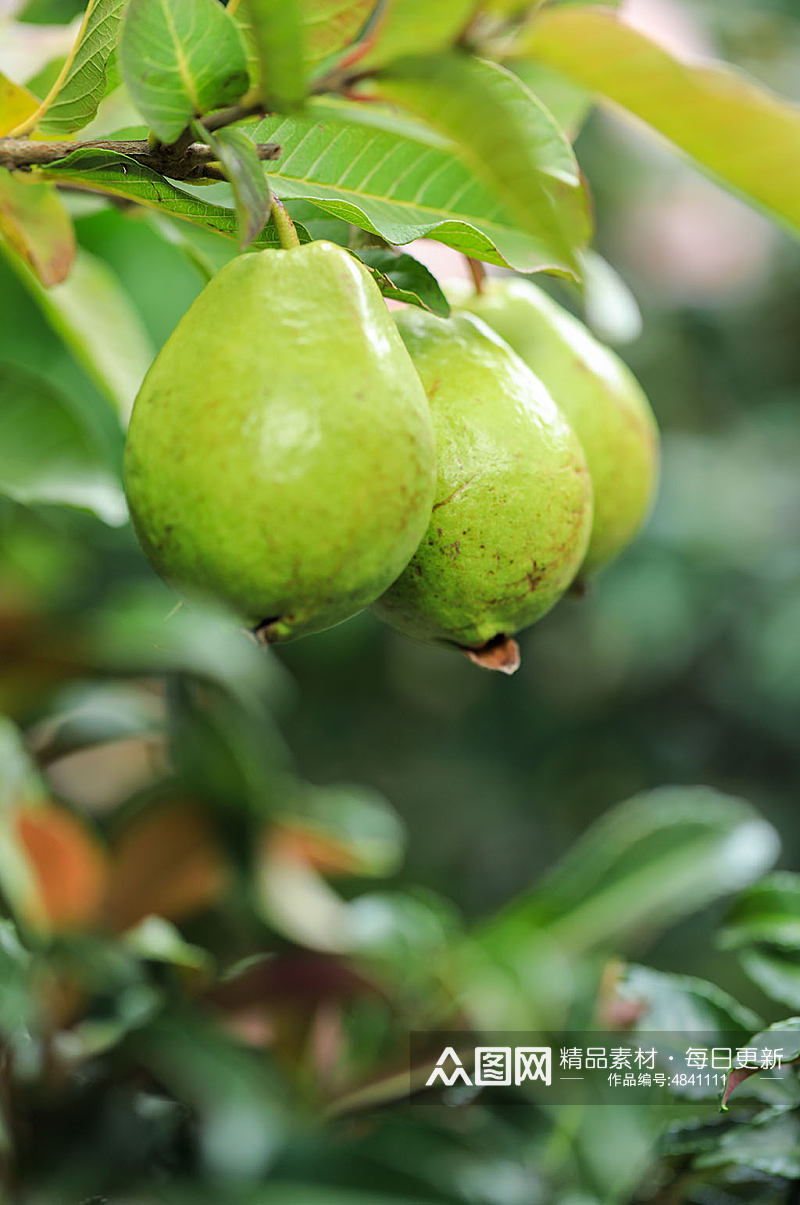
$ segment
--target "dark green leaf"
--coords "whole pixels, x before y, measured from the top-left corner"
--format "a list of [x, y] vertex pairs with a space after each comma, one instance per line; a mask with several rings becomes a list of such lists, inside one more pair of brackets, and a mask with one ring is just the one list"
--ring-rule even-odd
[[365, 247], [354, 252], [369, 268], [384, 297], [418, 306], [446, 318], [450, 311], [450, 306], [436, 279], [423, 264], [407, 254], [398, 254], [390, 249]]
[[727, 948], [735, 948], [753, 942], [767, 942], [787, 950], [800, 951], [800, 875], [784, 872], [775, 872], [754, 885], [736, 900], [729, 912], [721, 936], [721, 944]]
[[247, 16], [259, 64], [261, 96], [268, 111], [289, 112], [301, 105], [305, 95], [305, 73], [302, 11], [300, 0], [243, 0], [242, 8]]
[[217, 0], [129, 0], [120, 41], [120, 59], [123, 78], [138, 109], [163, 143], [174, 142], [192, 119], [236, 101], [246, 91], [249, 81], [245, 45], [236, 23]]
[[[204, 201], [181, 189], [151, 169], [115, 152], [81, 149], [41, 170], [41, 174], [55, 181], [82, 183], [155, 209], [164, 214], [183, 219], [234, 239], [238, 237], [237, 214], [231, 209]], [[272, 225], [266, 225], [254, 242], [256, 248], [280, 248], [278, 235]], [[309, 236], [302, 226], [296, 226], [302, 243], [309, 241]]]
[[771, 999], [789, 1007], [794, 1010], [800, 1010], [800, 958], [796, 949], [790, 952], [768, 947], [744, 950], [739, 954], [740, 962], [748, 977]]
[[225, 127], [213, 135], [203, 130], [203, 137], [217, 156], [232, 188], [240, 234], [239, 244], [242, 249], [252, 243], [263, 229], [269, 217], [270, 195], [263, 164], [259, 159], [254, 144], [243, 131], [232, 127]]
[[546, 109], [515, 75], [496, 64], [453, 52], [446, 54], [406, 58], [390, 65], [378, 78], [376, 86], [379, 96], [409, 109], [454, 143], [460, 154], [509, 211], [519, 229], [540, 240], [549, 252], [553, 268], [578, 276], [577, 252], [589, 241], [590, 225], [585, 193], [570, 144]]
[[464, 253], [492, 263], [531, 272], [555, 265], [551, 249], [544, 240], [521, 230], [504, 205], [471, 167], [455, 154], [452, 146], [424, 125], [354, 102], [328, 100], [308, 104], [308, 115], [266, 118], [250, 131], [255, 141], [277, 141], [284, 148], [279, 159], [268, 164], [270, 185], [281, 198], [309, 200], [332, 215], [352, 223], [397, 245], [422, 237], [432, 237]]

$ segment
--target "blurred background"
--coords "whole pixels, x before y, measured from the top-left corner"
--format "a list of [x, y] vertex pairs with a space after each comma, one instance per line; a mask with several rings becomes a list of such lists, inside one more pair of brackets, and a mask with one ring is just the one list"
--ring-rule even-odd
[[[781, 867], [800, 870], [800, 404], [800, 249], [796, 241], [717, 188], [627, 120], [594, 111], [578, 136], [577, 153], [594, 197], [598, 227], [596, 249], [626, 282], [642, 313], [622, 285], [599, 270], [585, 296], [553, 281], [547, 289], [592, 323], [634, 369], [652, 402], [663, 433], [663, 480], [653, 516], [638, 541], [579, 598], [568, 598], [522, 638], [522, 668], [512, 679], [485, 673], [453, 654], [410, 643], [366, 615], [268, 654], [267, 693], [281, 733], [256, 731], [253, 748], [277, 747], [316, 786], [355, 782], [388, 798], [406, 832], [405, 856], [385, 882], [445, 900], [466, 921], [486, 917], [539, 877], [613, 804], [663, 784], [705, 784], [748, 800], [782, 837]], [[163, 693], [152, 674], [163, 668], [136, 651], [136, 616], [168, 615], [173, 599], [153, 578], [128, 526], [106, 525], [87, 513], [0, 499], [0, 708], [25, 730], [58, 797], [100, 821], [121, 802], [145, 793], [164, 776]], [[794, 1], [630, 0], [629, 15], [640, 27], [673, 49], [720, 54], [793, 100], [800, 100], [800, 26]], [[220, 263], [230, 252], [211, 237], [192, 236], [192, 256], [147, 218], [73, 199], [79, 242], [118, 277], [157, 348], [204, 284], [202, 263]], [[6, 373], [34, 374], [67, 395], [105, 457], [118, 463], [122, 443], [104, 399], [9, 267], [0, 261], [0, 357]], [[726, 906], [719, 903], [646, 946], [650, 966], [712, 980], [758, 1011], [765, 998], [713, 939]], [[55, 26], [81, 7], [58, 0], [32, 0], [24, 19]], [[410, 250], [442, 274], [461, 271], [457, 256], [423, 243]], [[95, 715], [103, 739], [81, 749], [66, 730]], [[0, 47], [0, 70], [24, 53], [22, 43]], [[534, 1201], [509, 1190], [470, 1200]]]

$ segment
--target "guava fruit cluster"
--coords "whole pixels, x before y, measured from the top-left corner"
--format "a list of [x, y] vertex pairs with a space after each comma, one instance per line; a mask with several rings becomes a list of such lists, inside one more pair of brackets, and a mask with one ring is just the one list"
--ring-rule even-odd
[[648, 512], [657, 476], [659, 436], [647, 399], [625, 366], [534, 284], [520, 278], [490, 281], [480, 294], [453, 285], [449, 320], [412, 307], [391, 315], [368, 270], [345, 249], [322, 240], [287, 250], [246, 254], [229, 262], [203, 290], [157, 356], [135, 401], [125, 452], [125, 487], [138, 539], [157, 571], [187, 597], [207, 597], [234, 610], [265, 643], [283, 641], [332, 626], [369, 606], [388, 624], [424, 642], [458, 647], [486, 666], [511, 671], [519, 662], [513, 635], [545, 614], [578, 578], [609, 562], [631, 540]]

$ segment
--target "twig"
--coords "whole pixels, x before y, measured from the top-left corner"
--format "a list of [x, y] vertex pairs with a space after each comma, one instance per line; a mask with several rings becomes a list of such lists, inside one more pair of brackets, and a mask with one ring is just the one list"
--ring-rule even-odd
[[[219, 179], [219, 173], [206, 165], [213, 163], [215, 156], [211, 148], [201, 142], [193, 142], [176, 153], [176, 148], [158, 144], [154, 146], [147, 140], [100, 140], [84, 142], [54, 141], [50, 142], [11, 138], [0, 138], [0, 166], [14, 170], [23, 170], [52, 163], [78, 150], [87, 149], [114, 151], [134, 159], [139, 163], [173, 179], [183, 180], [201, 176]], [[278, 157], [282, 149], [277, 143], [263, 143], [255, 146], [260, 160], [270, 160]]]

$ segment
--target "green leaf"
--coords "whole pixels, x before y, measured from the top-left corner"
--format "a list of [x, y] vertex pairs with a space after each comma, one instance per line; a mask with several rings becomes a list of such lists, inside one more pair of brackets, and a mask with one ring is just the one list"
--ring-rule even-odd
[[49, 137], [63, 137], [87, 125], [95, 116], [106, 89], [108, 59], [116, 45], [123, 9], [128, 0], [89, 0], [76, 41], [54, 85], [37, 110], [24, 123], [25, 132], [37, 126], [41, 133]]
[[546, 930], [549, 939], [561, 950], [575, 953], [612, 944], [616, 947], [632, 936], [659, 929], [723, 896], [738, 890], [765, 871], [778, 853], [778, 835], [746, 802], [703, 787], [668, 787], [638, 796], [613, 809], [595, 824], [538, 887], [514, 901], [486, 926], [486, 933], [512, 945], [532, 932]]
[[260, 93], [267, 109], [272, 111], [289, 112], [301, 105], [305, 95], [305, 70], [302, 14], [299, 0], [243, 0], [243, 8], [248, 17], [259, 65]]
[[800, 876], [789, 872], [775, 872], [752, 886], [736, 900], [729, 912], [720, 939], [723, 948], [736, 948], [754, 942], [766, 942], [790, 951], [800, 951]]
[[800, 1179], [800, 1120], [797, 1115], [790, 1113], [764, 1119], [746, 1126], [737, 1126], [723, 1134], [713, 1148], [698, 1154], [692, 1166], [697, 1170], [727, 1167], [752, 1169], [767, 1176], [774, 1176], [793, 1181]]
[[[110, 151], [80, 149], [38, 171], [38, 175], [56, 181], [84, 184], [136, 202], [169, 216], [179, 218], [234, 239], [240, 237], [236, 212], [226, 207], [204, 201], [181, 189], [151, 169], [126, 156]], [[266, 225], [254, 242], [256, 248], [280, 248], [280, 241], [274, 227]], [[298, 224], [298, 234], [302, 242], [310, 241], [308, 232]]]
[[587, 90], [541, 62], [517, 59], [505, 64], [541, 101], [574, 143], [592, 107], [592, 96]]
[[117, 409], [123, 421], [127, 418], [140, 384], [153, 358], [153, 349], [138, 313], [134, 310], [115, 276], [105, 263], [80, 248], [67, 280], [48, 289], [44, 288], [24, 262], [10, 251], [6, 252], [9, 261], [40, 307], [46, 318], [101, 390]]
[[75, 234], [69, 215], [53, 186], [0, 168], [0, 237], [4, 238], [17, 254], [23, 257], [42, 284], [49, 287], [64, 280], [68, 274], [75, 255]]
[[761, 1023], [758, 1016], [716, 985], [695, 977], [661, 972], [644, 966], [630, 965], [616, 989], [615, 995], [621, 999], [638, 1004], [643, 1008], [636, 1020], [636, 1028], [645, 1031], [692, 1031], [728, 1033], [738, 1031], [745, 1035], [751, 1034]]
[[[800, 1017], [793, 1017], [775, 1023], [757, 1033], [744, 1044], [746, 1048], [754, 1049], [760, 1052], [767, 1050], [774, 1051], [780, 1055], [780, 1061], [784, 1076], [787, 1066], [800, 1063]], [[721, 1111], [726, 1111], [729, 1098], [739, 1085], [764, 1071], [761, 1053], [751, 1062], [728, 1073], [720, 1104]]]
[[642, 119], [692, 157], [709, 174], [762, 209], [796, 229], [800, 227], [800, 109], [783, 100], [728, 66], [684, 63], [606, 10], [583, 6], [546, 9], [521, 36], [514, 51], [549, 65], [584, 87]]
[[742, 967], [750, 980], [758, 986], [767, 997], [794, 1010], [800, 1010], [800, 960], [796, 951], [790, 953], [768, 947], [745, 950], [739, 956]]
[[125, 16], [120, 43], [120, 59], [123, 78], [138, 109], [163, 143], [174, 142], [193, 118], [237, 101], [249, 86], [245, 45], [239, 29], [232, 18], [217, 0], [130, 0]]
[[50, 503], [89, 509], [108, 524], [118, 525], [126, 521], [127, 510], [120, 482], [111, 471], [68, 397], [57, 390], [49, 381], [15, 365], [0, 364], [0, 392], [4, 400], [0, 413], [0, 493], [24, 504]]
[[367, 876], [385, 876], [396, 870], [401, 860], [405, 842], [403, 827], [395, 811], [384, 797], [366, 788], [355, 786], [314, 787], [302, 785], [289, 795], [288, 808], [278, 810], [276, 821], [286, 833], [292, 833], [293, 847], [302, 857], [304, 839], [308, 849], [308, 859], [320, 869]]
[[373, 46], [358, 61], [360, 69], [385, 65], [395, 59], [412, 54], [441, 52], [452, 47], [476, 10], [476, 0], [439, 0], [433, 4], [428, 0], [389, 0], [386, 13], [380, 20]]
[[216, 154], [232, 187], [240, 236], [239, 242], [240, 248], [244, 249], [259, 235], [268, 220], [270, 209], [270, 195], [264, 168], [252, 141], [242, 130], [230, 127], [221, 128], [215, 135], [201, 128], [203, 138]]
[[455, 154], [450, 144], [423, 125], [348, 101], [309, 102], [307, 116], [267, 117], [250, 130], [255, 141], [277, 140], [283, 148], [280, 158], [268, 164], [270, 186], [281, 198], [313, 201], [320, 209], [398, 245], [423, 237], [432, 237], [464, 253], [491, 263], [530, 272], [553, 266], [553, 255], [544, 241], [520, 230], [508, 211], [477, 174]]
[[510, 212], [518, 228], [537, 238], [548, 251], [554, 269], [578, 276], [577, 252], [588, 242], [590, 226], [585, 193], [570, 143], [546, 109], [515, 75], [496, 64], [453, 52], [434, 56], [410, 57], [391, 64], [379, 77], [375, 86], [381, 97], [409, 109], [454, 143], [459, 153]]
[[352, 252], [369, 268], [384, 297], [418, 306], [446, 318], [450, 312], [450, 306], [437, 280], [424, 265], [410, 255], [398, 253], [389, 248], [365, 247]]
[[207, 972], [213, 968], [213, 958], [207, 951], [198, 946], [185, 942], [176, 927], [170, 922], [159, 916], [148, 916], [133, 928], [127, 930], [121, 938], [121, 943], [125, 949], [144, 960], [166, 963], [175, 967], [187, 970]]
[[749, 978], [769, 997], [794, 1009], [800, 1009], [800, 876], [787, 872], [775, 872], [758, 883], [737, 899], [730, 911], [719, 939], [722, 948], [740, 948], [740, 961]]

